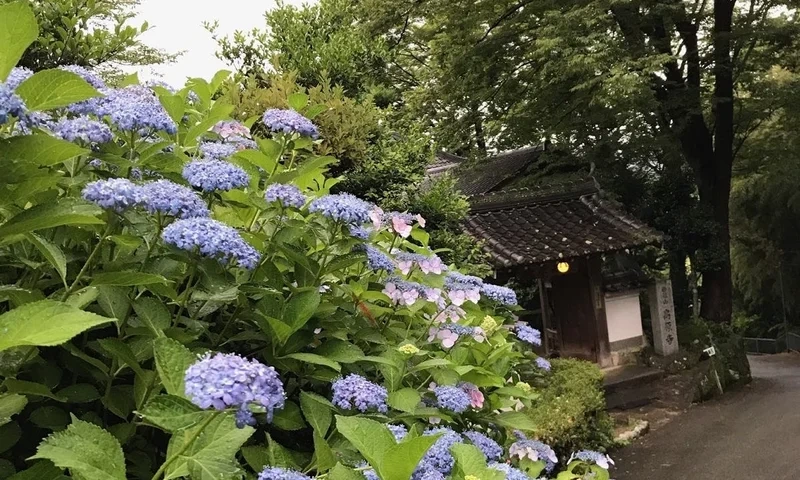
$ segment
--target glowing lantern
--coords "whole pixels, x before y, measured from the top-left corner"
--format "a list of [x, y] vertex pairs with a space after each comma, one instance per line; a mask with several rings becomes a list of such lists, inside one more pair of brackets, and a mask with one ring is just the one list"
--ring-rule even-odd
[[559, 262], [557, 265], [557, 271], [563, 274], [568, 272], [570, 268], [570, 267], [569, 263], [565, 262]]

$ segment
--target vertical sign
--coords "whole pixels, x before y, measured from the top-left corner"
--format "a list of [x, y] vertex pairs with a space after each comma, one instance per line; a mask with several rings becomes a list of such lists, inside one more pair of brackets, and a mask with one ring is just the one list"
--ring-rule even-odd
[[668, 280], [657, 280], [648, 290], [651, 318], [652, 323], [654, 348], [657, 354], [665, 356], [677, 353], [679, 348], [675, 320], [674, 307], [671, 282]]

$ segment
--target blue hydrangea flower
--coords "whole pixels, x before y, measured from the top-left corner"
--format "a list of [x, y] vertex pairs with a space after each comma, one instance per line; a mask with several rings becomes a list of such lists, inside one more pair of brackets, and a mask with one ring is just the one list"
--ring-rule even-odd
[[522, 322], [518, 322], [514, 327], [514, 331], [518, 339], [524, 342], [537, 346], [541, 346], [542, 342], [541, 335], [540, 331]]
[[5, 85], [12, 90], [14, 90], [22, 83], [33, 75], [35, 73], [33, 71], [25, 67], [13, 67], [5, 81]]
[[386, 426], [393, 434], [397, 442], [399, 442], [404, 439], [408, 432], [407, 428], [404, 425], [388, 424]]
[[367, 267], [374, 272], [384, 270], [388, 272], [392, 272], [396, 269], [394, 263], [390, 257], [372, 245], [364, 244], [356, 246], [356, 249], [366, 252], [367, 258]]
[[144, 195], [141, 187], [126, 179], [120, 178], [113, 178], [91, 182], [85, 186], [82, 192], [83, 198], [96, 204], [104, 208], [113, 210], [120, 212], [126, 209], [139, 205], [144, 199]]
[[0, 124], [3, 124], [7, 122], [9, 116], [21, 117], [25, 110], [25, 105], [21, 98], [13, 92], [13, 90], [4, 84], [0, 84]]
[[360, 375], [355, 374], [351, 374], [345, 377], [337, 379], [332, 386], [333, 394], [332, 403], [337, 406], [343, 409], [348, 410], [356, 409], [362, 412], [366, 412], [372, 409], [385, 414], [388, 410], [387, 402], [388, 398], [388, 393], [385, 387], [369, 381]]
[[76, 142], [100, 144], [109, 142], [114, 138], [111, 130], [105, 123], [94, 120], [84, 116], [74, 118], [63, 118], [51, 125], [51, 129], [56, 136], [71, 142]]
[[361, 226], [351, 225], [349, 228], [350, 235], [355, 238], [362, 240], [368, 240], [371, 234], [370, 230]]
[[258, 480], [311, 480], [311, 478], [297, 471], [280, 467], [267, 467], [258, 475]]
[[430, 464], [425, 462], [421, 462], [413, 473], [411, 479], [412, 480], [445, 480], [445, 475], [438, 471], [434, 466]]
[[481, 432], [473, 431], [467, 431], [462, 434], [468, 438], [472, 444], [481, 450], [488, 460], [499, 460], [503, 454], [503, 448], [495, 441]]
[[151, 214], [160, 213], [171, 216], [183, 218], [202, 217], [208, 217], [210, 213], [206, 205], [196, 192], [189, 188], [167, 180], [159, 180], [142, 185], [142, 189], [145, 197], [144, 206]]
[[437, 386], [434, 390], [437, 400], [437, 404], [439, 408], [451, 411], [455, 413], [462, 413], [470, 407], [471, 403], [470, 396], [462, 389], [455, 386]]
[[100, 117], [108, 116], [113, 124], [123, 131], [135, 131], [144, 135], [152, 131], [163, 131], [170, 134], [177, 133], [177, 126], [167, 113], [152, 90], [144, 86], [138, 85], [132, 85], [119, 89], [106, 90], [106, 96], [88, 100], [75, 105], [70, 110], [77, 113], [92, 113]]
[[234, 259], [240, 267], [252, 270], [257, 266], [260, 260], [260, 254], [242, 238], [237, 230], [213, 219], [200, 217], [192, 218], [179, 220], [166, 227], [162, 233], [162, 237], [165, 242], [178, 248], [192, 252], [196, 250], [203, 256], [216, 259], [225, 264]]
[[508, 306], [514, 306], [518, 304], [517, 297], [515, 291], [506, 287], [484, 283], [480, 290], [482, 294], [500, 304]]
[[107, 86], [100, 76], [84, 67], [76, 65], [66, 65], [64, 66], [58, 66], [59, 69], [73, 73], [79, 76], [96, 89], [106, 89]]
[[199, 145], [199, 150], [203, 157], [209, 160], [224, 160], [231, 156], [240, 150], [235, 144], [216, 142], [204, 142]]
[[250, 138], [238, 136], [226, 138], [226, 143], [236, 146], [238, 151], [250, 149], [254, 150], [258, 148], [258, 146], [256, 142]]
[[540, 441], [527, 439], [523, 433], [516, 431], [514, 433], [518, 440], [509, 447], [509, 455], [520, 459], [527, 458], [534, 462], [539, 461], [544, 461], [546, 472], [551, 472], [558, 461], [555, 451], [549, 446]]
[[478, 288], [482, 287], [485, 283], [480, 278], [453, 271], [448, 273], [445, 279], [445, 285], [449, 288], [453, 285], [459, 285], [457, 286], [466, 285]]
[[506, 480], [531, 480], [531, 478], [525, 473], [518, 469], [513, 467], [506, 463], [491, 462], [488, 467], [499, 471], [504, 473]]
[[282, 184], [276, 183], [268, 186], [265, 191], [265, 199], [269, 202], [278, 202], [285, 207], [291, 207], [299, 209], [303, 207], [308, 199], [306, 197], [297, 186], [289, 184]]
[[206, 192], [216, 191], [214, 190], [228, 191], [237, 188], [245, 188], [249, 183], [249, 178], [246, 172], [242, 168], [227, 162], [216, 160], [195, 160], [186, 165], [183, 170], [182, 174], [189, 184]]
[[421, 296], [425, 297], [427, 288], [421, 284], [404, 280], [397, 277], [392, 277], [387, 280], [383, 293], [390, 297], [393, 303], [401, 305], [413, 305]]
[[538, 357], [535, 361], [536, 365], [541, 369], [546, 371], [550, 371], [552, 367], [550, 362], [546, 359], [542, 357]]
[[[446, 427], [439, 427], [426, 430], [423, 435], [428, 436], [441, 434], [432, 447], [428, 450], [417, 468], [418, 471], [428, 468], [432, 468], [442, 474], [446, 475], [450, 473], [454, 465], [455, 461], [449, 449], [456, 443], [463, 443], [463, 437], [451, 429]], [[413, 478], [426, 478], [416, 476]]]
[[333, 220], [349, 224], [361, 225], [370, 220], [370, 213], [374, 206], [373, 205], [350, 194], [344, 193], [339, 194], [333, 194], [320, 197], [312, 201], [308, 210], [314, 213], [319, 213]]
[[185, 394], [194, 404], [203, 409], [212, 408], [218, 410], [237, 408], [240, 413], [236, 415], [238, 427], [242, 428], [246, 424], [254, 424], [254, 419], [249, 409], [251, 403], [267, 409], [268, 420], [271, 421], [274, 410], [283, 408], [286, 396], [283, 385], [274, 367], [267, 366], [255, 360], [248, 360], [238, 355], [217, 353], [213, 355], [207, 353], [185, 371]]
[[567, 463], [569, 463], [575, 460], [579, 460], [588, 463], [593, 463], [608, 471], [614, 463], [612, 459], [607, 455], [599, 452], [587, 450], [583, 450], [573, 454], [572, 455]]
[[262, 120], [269, 130], [273, 132], [282, 132], [288, 134], [297, 134], [317, 139], [319, 136], [318, 128], [308, 119], [294, 110], [276, 109], [269, 109], [263, 115]]

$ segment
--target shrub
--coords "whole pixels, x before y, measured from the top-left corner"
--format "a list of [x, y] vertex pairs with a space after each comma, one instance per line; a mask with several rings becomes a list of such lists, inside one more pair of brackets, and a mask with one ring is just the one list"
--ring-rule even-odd
[[537, 393], [541, 395], [526, 412], [536, 426], [535, 435], [550, 444], [558, 452], [564, 454], [575, 450], [591, 449], [604, 451], [613, 444], [613, 423], [606, 411], [606, 404], [603, 389], [603, 374], [596, 365], [585, 361], [572, 359], [553, 359], [551, 374], [545, 381], [545, 386]]

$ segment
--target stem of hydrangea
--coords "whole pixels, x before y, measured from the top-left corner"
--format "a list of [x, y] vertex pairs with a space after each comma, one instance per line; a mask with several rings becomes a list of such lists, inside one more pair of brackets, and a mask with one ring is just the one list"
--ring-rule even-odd
[[273, 168], [269, 178], [273, 178], [271, 177], [275, 175], [286, 148], [288, 142], [285, 136], [281, 136], [281, 149], [275, 161], [275, 164]]
[[179, 309], [173, 321], [178, 322], [180, 318], [188, 303], [192, 291], [194, 287], [193, 283], [195, 282], [196, 264], [192, 262], [188, 283], [187, 281], [186, 289], [183, 293], [184, 297], [182, 301]]
[[83, 266], [69, 287], [65, 292], [62, 298], [62, 301], [66, 301], [69, 297], [75, 291], [81, 279], [88, 270], [90, 266], [99, 252], [107, 237], [110, 233], [113, 227], [113, 222], [109, 221], [97, 244], [90, 254]]
[[297, 150], [293, 150], [289, 164], [287, 168], [287, 170], [291, 170], [296, 159], [297, 154]]
[[166, 460], [153, 476], [151, 480], [158, 480], [166, 471], [168, 467], [187, 451], [202, 433], [208, 425], [222, 413], [222, 411], [216, 411], [208, 416], [205, 421], [201, 424], [182, 446], [182, 447]]

